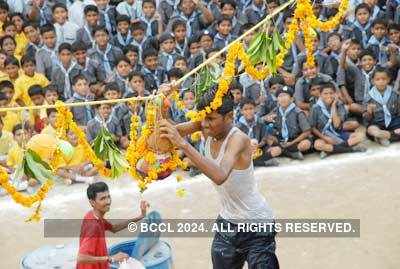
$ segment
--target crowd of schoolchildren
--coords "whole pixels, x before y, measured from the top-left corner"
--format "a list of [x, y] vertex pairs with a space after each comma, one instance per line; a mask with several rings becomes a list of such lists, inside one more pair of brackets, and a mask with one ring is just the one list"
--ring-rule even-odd
[[[178, 79], [249, 29], [285, 1], [275, 0], [130, 0], [120, 1], [100, 0], [32, 0], [8, 1], [0, 0], [0, 107], [54, 104], [57, 100], [76, 102], [146, 96], [154, 92], [161, 84]], [[316, 61], [316, 67], [307, 67], [303, 34], [299, 33], [278, 74], [261, 81], [254, 80], [244, 73], [239, 74], [230, 85], [230, 92], [235, 102], [234, 123], [251, 138], [253, 147], [261, 149], [261, 154], [253, 161], [257, 166], [278, 165], [275, 157], [284, 156], [301, 160], [306, 152], [317, 151], [324, 157], [332, 153], [365, 151], [361, 145], [365, 135], [359, 126], [364, 125], [368, 137], [383, 145], [400, 139], [400, 98], [398, 92], [400, 85], [400, 2], [395, 0], [351, 0], [350, 9], [342, 23], [333, 32], [315, 32], [314, 54]], [[35, 143], [50, 143], [45, 138], [56, 137], [55, 122], [57, 110], [53, 109], [0, 112], [0, 164], [13, 171], [22, 159], [22, 150], [29, 138], [39, 134], [45, 135]], [[90, 142], [94, 139], [102, 126], [106, 126], [123, 150], [129, 145], [130, 118], [133, 113], [138, 114], [145, 120], [144, 105], [122, 103], [113, 105], [83, 106], [71, 108], [75, 120], [85, 131]], [[59, 174], [66, 179], [80, 180], [72, 172], [85, 176], [94, 174], [83, 157], [83, 149], [78, 145], [76, 136], [70, 131], [67, 138], [75, 148], [74, 156]], [[196, 97], [192, 87], [194, 78], [190, 78], [180, 85], [180, 93], [186, 108], [180, 111], [174, 104], [170, 110], [171, 120], [177, 123], [186, 121], [185, 113], [194, 107]], [[315, 0], [312, 5], [316, 16], [322, 20], [330, 19], [336, 12], [340, 2]], [[292, 19], [293, 11], [289, 8], [274, 17], [273, 24], [283, 37]], [[245, 46], [249, 45], [253, 35], [248, 35], [244, 40]], [[218, 60], [219, 68], [223, 68], [224, 59], [222, 55]]]

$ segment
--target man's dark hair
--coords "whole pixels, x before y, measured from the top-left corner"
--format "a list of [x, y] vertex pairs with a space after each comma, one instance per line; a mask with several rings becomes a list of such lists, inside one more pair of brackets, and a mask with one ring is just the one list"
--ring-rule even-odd
[[47, 25], [43, 25], [40, 29], [40, 34], [43, 35], [45, 33], [50, 32], [54, 32], [55, 34], [55, 29], [53, 25], [51, 24], [45, 24]]
[[104, 94], [109, 91], [116, 91], [121, 93], [121, 89], [119, 87], [118, 83], [114, 81], [110, 82], [108, 82], [105, 86], [104, 90]]
[[21, 61], [20, 61], [22, 66], [25, 65], [25, 64], [30, 62], [31, 63], [34, 65], [36, 65], [36, 61], [35, 58], [29, 55], [25, 54], [26, 55], [22, 56]]
[[367, 55], [372, 57], [375, 61], [376, 60], [376, 56], [374, 52], [370, 49], [365, 49], [367, 50], [364, 50], [360, 53], [359, 58], [360, 59], [361, 59], [365, 56], [367, 56]]
[[139, 54], [139, 48], [137, 46], [130, 44], [126, 46], [124, 46], [123, 51], [124, 55], [125, 55], [129, 52], [134, 52], [138, 54]]
[[[197, 110], [202, 110], [206, 107], [209, 106], [214, 99], [217, 91], [217, 87], [213, 86], [210, 90], [200, 97], [198, 101], [196, 106]], [[219, 114], [223, 115], [223, 116], [233, 111], [234, 107], [234, 102], [231, 96], [231, 95], [228, 94], [223, 97], [222, 101], [222, 105], [215, 111]]]
[[82, 42], [74, 41], [76, 42], [72, 43], [71, 48], [73, 53], [74, 53], [78, 51], [85, 51], [86, 53], [87, 49], [87, 46]]
[[144, 77], [143, 73], [142, 73], [138, 71], [134, 71], [130, 73], [128, 77], [128, 80], [131, 81], [133, 77], [139, 77], [144, 81], [145, 81], [145, 77]]
[[109, 35], [109, 31], [107, 30], [105, 26], [97, 25], [98, 26], [94, 26], [92, 30], [92, 35], [94, 36], [98, 31], [103, 32], [107, 35]]
[[13, 56], [7, 56], [5, 62], [4, 61], [4, 66], [13, 65], [20, 67], [20, 65], [18, 59], [17, 59]]
[[54, 13], [57, 8], [61, 8], [65, 10], [65, 11], [69, 11], [68, 10], [66, 5], [62, 3], [56, 3], [52, 8], [52, 13]]
[[225, 5], [229, 5], [233, 7], [235, 10], [237, 6], [235, 1], [231, 0], [222, 0], [220, 3], [220, 7], [221, 11], [222, 9]]
[[64, 50], [66, 50], [72, 53], [72, 48], [71, 44], [65, 42], [65, 43], [60, 44], [58, 48], [58, 53], [60, 53]]
[[396, 23], [391, 23], [390, 25], [389, 23], [388, 29], [389, 31], [392, 30], [400, 31], [400, 24]]
[[185, 21], [181, 20], [182, 19], [179, 19], [175, 20], [172, 22], [171, 29], [173, 33], [176, 29], [177, 28], [180, 26], [182, 26], [186, 28], [186, 24]]
[[14, 86], [12, 82], [8, 80], [3, 80], [5, 81], [1, 81], [0, 84], [0, 93], [1, 91], [2, 93], [5, 88], [9, 88], [14, 90]]
[[330, 82], [326, 83], [325, 83], [321, 85], [321, 92], [325, 89], [333, 89], [331, 90], [336, 91], [336, 88], [334, 84], [332, 83], [328, 83]]
[[76, 83], [80, 80], [84, 80], [88, 82], [87, 78], [82, 74], [77, 74], [79, 75], [74, 76], [72, 80], [72, 85], [76, 85]]
[[241, 84], [235, 79], [233, 80], [232, 81], [230, 85], [229, 90], [230, 91], [231, 91], [235, 89], [238, 89], [242, 94], [243, 92], [243, 88], [242, 84]]
[[377, 66], [376, 66], [374, 71], [372, 75], [372, 78], [374, 78], [377, 73], [387, 73], [385, 74], [389, 77], [391, 77], [390, 73], [388, 69], [379, 65]]
[[57, 109], [55, 108], [47, 108], [46, 111], [47, 118], [48, 117], [53, 113], [57, 113]]
[[13, 135], [15, 135], [15, 133], [19, 130], [23, 129], [23, 128], [22, 124], [18, 124], [14, 126], [12, 130]]
[[183, 77], [183, 72], [178, 68], [171, 68], [168, 72], [167, 74], [168, 80], [171, 80], [172, 77], [178, 78], [178, 79], [182, 77]]
[[151, 57], [153, 56], [158, 57], [158, 53], [155, 49], [151, 48], [147, 48], [149, 49], [146, 49], [143, 51], [142, 58], [143, 63], [146, 59], [146, 58]]
[[104, 192], [109, 190], [107, 184], [103, 182], [95, 182], [97, 183], [90, 184], [87, 189], [87, 196], [89, 200], [95, 200], [97, 193], [99, 193]]
[[371, 15], [371, 9], [368, 4], [364, 3], [360, 3], [362, 4], [357, 5], [355, 9], [354, 13], [356, 16], [357, 12], [361, 9], [364, 9], [368, 11]]
[[9, 11], [9, 6], [7, 2], [5, 1], [0, 1], [0, 10], [4, 10]]
[[219, 26], [222, 22], [227, 21], [232, 25], [232, 19], [225, 15], [221, 16], [217, 21], [217, 25]]
[[388, 27], [388, 23], [385, 19], [381, 18], [377, 18], [372, 22], [371, 26], [372, 28], [376, 26], [376, 25], [380, 25], [387, 29]]

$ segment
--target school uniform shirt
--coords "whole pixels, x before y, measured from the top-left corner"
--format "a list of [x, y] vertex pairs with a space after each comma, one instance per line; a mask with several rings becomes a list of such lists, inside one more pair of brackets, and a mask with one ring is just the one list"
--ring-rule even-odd
[[367, 45], [367, 49], [368, 49], [372, 50], [377, 60], [380, 65], [386, 64], [389, 59], [389, 56], [387, 50], [387, 46], [388, 46], [390, 42], [388, 38], [384, 37], [380, 40], [378, 40], [373, 34], [368, 41]]
[[[5, 116], [2, 117], [3, 125], [3, 131], [5, 131], [12, 132], [12, 131], [15, 126], [16, 125], [21, 123], [21, 113], [19, 113], [12, 111], [7, 111]], [[0, 142], [1, 144], [1, 139]]]
[[147, 18], [147, 17], [143, 15], [144, 16], [140, 17], [140, 21], [144, 26], [145, 24], [145, 37], [155, 37], [158, 33], [158, 22], [156, 19], [152, 18]]
[[[96, 137], [100, 131], [103, 126], [103, 124], [99, 116], [97, 115], [96, 117], [91, 120], [87, 123], [86, 133], [88, 141], [92, 142]], [[121, 125], [115, 117], [111, 115], [106, 121], [105, 123], [108, 130], [111, 133], [118, 137], [121, 137], [122, 135]]]
[[387, 0], [386, 3], [386, 14], [387, 20], [390, 20], [396, 22], [394, 23], [398, 23], [399, 22], [395, 20], [398, 19], [399, 16], [398, 13], [399, 2], [395, 0]]
[[80, 66], [82, 70], [81, 71], [81, 72], [89, 82], [89, 84], [99, 82], [106, 80], [106, 72], [103, 65], [100, 63], [88, 57], [87, 56], [86, 61], [84, 66]]
[[84, 14], [84, 9], [85, 5], [83, 2], [83, 1], [78, 0], [74, 0], [72, 4], [68, 7], [68, 17], [71, 22], [75, 24], [79, 27], [83, 27], [84, 23], [85, 23]]
[[8, 153], [7, 160], [7, 166], [14, 168], [15, 168], [21, 163], [23, 159], [24, 153], [23, 149], [16, 143], [14, 143], [14, 145], [10, 150]]
[[21, 0], [6, 0], [7, 4], [9, 5], [10, 13], [20, 13], [25, 14], [27, 7], [27, 1]]
[[265, 130], [266, 130], [265, 126], [257, 116], [255, 116], [254, 120], [250, 122], [245, 119], [243, 115], [239, 120], [237, 127], [246, 134], [249, 138], [254, 139], [255, 139], [259, 142], [261, 142], [261, 141], [266, 134]]
[[[386, 117], [385, 114], [385, 110], [382, 104], [377, 100], [372, 92], [374, 86], [369, 92], [366, 98], [366, 105], [371, 104], [375, 104], [376, 106], [373, 116], [370, 123], [375, 124], [381, 126], [385, 126], [385, 121]], [[389, 112], [392, 120], [396, 117], [400, 117], [400, 98], [399, 94], [395, 91], [393, 90], [391, 86], [388, 86], [386, 90], [390, 94], [388, 99], [386, 103], [387, 112]], [[383, 99], [386, 97], [381, 95]]]
[[173, 68], [175, 60], [178, 56], [178, 52], [177, 54], [174, 50], [172, 53], [167, 53], [163, 51], [160, 50], [158, 59], [159, 65], [160, 67], [166, 69], [164, 70], [168, 71], [172, 68]]
[[115, 19], [117, 15], [117, 12], [114, 6], [108, 5], [107, 6], [104, 10], [98, 7], [100, 15], [100, 20], [99, 18], [100, 24], [99, 22], [100, 26], [106, 27], [106, 28], [110, 34], [114, 35], [116, 32], [117, 27], [116, 26], [116, 21]]
[[132, 5], [127, 3], [126, 1], [123, 1], [118, 4], [116, 8], [116, 10], [119, 14], [128, 16], [131, 20], [137, 19], [138, 18], [142, 16], [142, 1], [140, 0], [136, 0]]
[[95, 43], [95, 40], [92, 34], [92, 27], [91, 27], [86, 24], [84, 26], [77, 31], [76, 37], [76, 41], [79, 42], [84, 43], [88, 49], [93, 47]]
[[242, 116], [240, 106], [240, 104], [236, 104], [234, 105], [233, 114], [233, 121], [235, 126], [238, 126], [239, 124], [239, 120]]
[[36, 44], [35, 44], [29, 42], [27, 46], [25, 51], [25, 55], [26, 55], [32, 58], [35, 58], [36, 54], [36, 53], [43, 45], [42, 43]]
[[[310, 84], [310, 82], [307, 78], [303, 76], [296, 81], [295, 88], [294, 98], [296, 102], [308, 102], [311, 97], [309, 90]], [[334, 84], [337, 90], [339, 90], [338, 89], [336, 85], [330, 76], [321, 73], [317, 73], [317, 77], [321, 78], [325, 83], [326, 83], [330, 82]]]
[[22, 57], [25, 53], [27, 47], [29, 43], [29, 42], [24, 32], [20, 32], [22, 33], [17, 33], [15, 36], [16, 45], [15, 54], [16, 54], [20, 57]]
[[12, 149], [15, 145], [16, 143], [13, 137], [13, 134], [3, 128], [2, 132], [1, 130], [0, 133], [0, 156], [5, 155], [7, 155], [11, 148]]
[[193, 11], [191, 15], [189, 17], [184, 14], [183, 12], [178, 9], [176, 9], [170, 20], [168, 27], [170, 30], [173, 23], [173, 22], [179, 19], [179, 20], [183, 20], [186, 24], [186, 37], [190, 37], [194, 34], [202, 30], [207, 26], [202, 19], [201, 12], [197, 11], [198, 10]]
[[[334, 74], [333, 68], [329, 59], [328, 55], [323, 52], [317, 50], [314, 54], [315, 60], [318, 62], [319, 72], [330, 76], [331, 78]], [[306, 60], [306, 52], [302, 52], [298, 54], [296, 59], [295, 62], [292, 73], [296, 76], [300, 76], [303, 64]]]
[[67, 165], [70, 166], [76, 166], [81, 165], [87, 163], [87, 160], [85, 152], [84, 146], [80, 144], [76, 145], [78, 146], [73, 147], [74, 149], [73, 154], [69, 162], [67, 162]]
[[269, 93], [268, 93], [266, 97], [266, 98], [265, 102], [261, 103], [259, 107], [259, 110], [258, 115], [261, 117], [266, 115], [270, 113], [276, 109], [277, 107], [277, 98], [273, 95]]
[[69, 21], [67, 21], [62, 25], [56, 22], [54, 25], [56, 32], [57, 40], [56, 44], [57, 48], [60, 44], [64, 43], [68, 43], [71, 44], [76, 41], [77, 30], [78, 31], [79, 30], [79, 26]]
[[117, 34], [111, 39], [111, 43], [115, 46], [120, 48], [121, 50], [132, 43], [133, 39], [130, 29], [127, 34], [124, 35], [117, 31]]
[[29, 88], [34, 85], [38, 85], [42, 87], [45, 87], [49, 85], [49, 81], [43, 74], [35, 72], [33, 76], [31, 77], [27, 75], [24, 73], [19, 76], [16, 80], [14, 85], [15, 91], [13, 98], [14, 101], [18, 99], [22, 100], [26, 105], [31, 104], [31, 101], [28, 92]]
[[121, 49], [110, 44], [108, 44], [104, 52], [100, 50], [96, 44], [94, 48], [89, 49], [87, 53], [88, 57], [102, 65], [104, 70], [106, 71], [106, 74], [110, 74], [114, 68], [115, 68], [117, 59], [122, 57], [123, 53]]
[[[34, 20], [32, 21], [42, 26], [46, 24], [51, 24], [53, 20], [52, 12], [51, 7], [51, 3], [50, 5], [49, 1], [44, 1], [43, 5], [39, 10], [39, 16]], [[32, 10], [33, 6], [32, 5], [28, 5], [27, 10], [27, 14], [29, 14]]]
[[158, 7], [158, 11], [161, 16], [163, 24], [166, 25], [167, 25], [170, 19], [173, 14], [174, 10], [176, 10], [177, 9], [178, 1], [172, 0], [161, 0], [159, 3]]
[[56, 87], [59, 94], [62, 100], [66, 100], [72, 97], [73, 93], [72, 84], [72, 79], [78, 75], [81, 74], [82, 69], [76, 62], [72, 61], [66, 69], [61, 63], [60, 63], [56, 65], [53, 69], [51, 78], [52, 84]]
[[125, 103], [121, 103], [114, 105], [112, 109], [112, 115], [120, 122], [121, 122], [123, 117], [127, 114], [128, 114], [130, 110], [127, 104]]
[[[92, 120], [94, 116], [94, 111], [92, 106], [79, 106], [77, 107], [70, 107], [70, 109], [73, 115], [74, 119], [75, 122], [80, 126], [86, 126], [90, 120]], [[75, 92], [70, 99], [67, 100], [67, 104], [68, 103], [84, 102], [93, 101], [93, 96], [82, 96]]]
[[260, 81], [252, 79], [247, 73], [242, 73], [239, 77], [239, 82], [243, 87], [243, 96], [252, 99], [253, 101], [257, 101], [260, 96], [262, 88]]
[[189, 53], [187, 38], [186, 37], [183, 43], [180, 43], [176, 42], [176, 44], [175, 51], [180, 55], [184, 57], [187, 57]]
[[110, 74], [106, 80], [106, 82], [115, 82], [118, 84], [120, 91], [121, 89], [122, 96], [128, 93], [129, 92], [131, 92], [130, 85], [128, 79], [128, 77], [122, 77], [115, 69], [112, 74]]
[[372, 76], [373, 70], [368, 73], [364, 71], [358, 66], [350, 60], [346, 60], [346, 70], [339, 66], [337, 74], [337, 82], [339, 87], [345, 86], [349, 94], [354, 101], [359, 104], [362, 104], [372, 84], [371, 80]]
[[225, 47], [230, 43], [236, 39], [236, 37], [230, 34], [229, 35], [225, 37], [217, 33], [214, 37], [214, 42], [213, 44], [214, 48], [221, 49]]
[[46, 78], [50, 80], [51, 78], [52, 71], [53, 67], [57, 65], [59, 63], [55, 48], [51, 49], [44, 45], [44, 46], [37, 51], [35, 56], [36, 60], [36, 68], [38, 72], [43, 74], [47, 77]]
[[166, 79], [166, 74], [165, 70], [161, 68], [157, 68], [156, 70], [152, 71], [145, 67], [143, 67], [143, 73], [145, 77], [145, 89], [151, 92], [159, 87]]
[[352, 38], [354, 38], [358, 40], [362, 45], [363, 48], [366, 48], [368, 41], [372, 34], [371, 32], [371, 28], [372, 20], [370, 19], [367, 23], [366, 25], [361, 25], [358, 21], [354, 21], [353, 26], [353, 28], [351, 28], [352, 36]]
[[41, 134], [43, 134], [51, 136], [55, 138], [59, 137], [57, 136], [57, 132], [55, 128], [49, 124], [47, 124], [42, 130], [40, 133]]
[[[310, 115], [309, 117], [310, 125], [318, 130], [322, 133], [329, 119], [322, 111], [321, 107], [317, 104], [315, 104], [311, 109]], [[341, 102], [337, 102], [337, 112], [342, 124], [347, 119], [348, 115], [347, 111], [343, 103]], [[342, 127], [340, 126], [339, 128], [334, 131], [340, 131]], [[326, 109], [330, 112], [330, 107]]]
[[266, 16], [267, 10], [266, 12], [266, 7], [264, 4], [260, 7], [255, 5], [252, 3], [250, 6], [245, 9], [244, 14], [248, 23], [256, 24]]
[[295, 139], [302, 133], [311, 129], [311, 127], [306, 115], [303, 111], [292, 103], [294, 105], [290, 109], [285, 116], [285, 119], [287, 134], [285, 134], [285, 130], [283, 117], [279, 107], [275, 108], [274, 112], [275, 112], [277, 116], [273, 125], [274, 127], [274, 133], [278, 135], [278, 140], [287, 142]]

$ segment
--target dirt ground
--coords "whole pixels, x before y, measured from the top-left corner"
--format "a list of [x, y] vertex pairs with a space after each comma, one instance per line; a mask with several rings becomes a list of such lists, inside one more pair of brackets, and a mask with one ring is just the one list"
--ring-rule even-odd
[[[400, 232], [398, 228], [400, 207], [399, 191], [400, 185], [400, 144], [384, 148], [374, 148], [365, 153], [349, 154], [333, 156], [321, 161], [315, 155], [303, 162], [293, 161], [276, 168], [263, 168], [255, 171], [262, 192], [272, 207], [277, 218], [352, 218], [361, 220], [361, 238], [277, 238], [277, 254], [282, 268], [318, 268], [331, 269], [344, 268], [351, 269], [400, 268]], [[183, 184], [187, 192], [186, 197], [180, 198], [175, 195], [177, 185], [173, 178], [152, 185], [142, 197], [149, 201], [153, 209], [158, 210], [164, 218], [213, 218], [217, 216], [219, 208], [217, 195], [208, 179], [202, 176], [188, 178]], [[19, 268], [19, 262], [23, 255], [43, 245], [69, 243], [73, 238], [43, 238], [43, 223], [25, 223], [24, 219], [32, 212], [15, 204], [7, 197], [1, 197], [0, 202], [0, 239], [2, 243], [0, 254], [0, 268]], [[86, 197], [86, 185], [57, 186], [45, 201], [42, 215], [46, 218], [80, 218], [90, 209]], [[211, 268], [210, 247], [212, 238], [166, 238], [172, 247], [175, 268], [183, 268], [198, 269]], [[117, 181], [109, 182], [113, 203], [108, 218], [122, 218], [135, 216], [138, 212], [139, 193], [132, 179], [124, 178]], [[107, 240], [108, 244], [126, 240], [126, 238], [113, 238]]]

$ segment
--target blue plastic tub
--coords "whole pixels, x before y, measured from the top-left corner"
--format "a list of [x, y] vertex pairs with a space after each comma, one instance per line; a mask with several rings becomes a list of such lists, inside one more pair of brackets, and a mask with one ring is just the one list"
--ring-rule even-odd
[[[166, 242], [162, 241], [158, 241], [140, 260], [146, 269], [168, 269], [172, 268], [172, 262], [171, 247]], [[109, 248], [109, 255], [113, 255], [119, 252], [123, 252], [131, 255], [132, 251], [136, 244], [136, 240], [131, 240], [120, 243], [114, 245]], [[111, 266], [112, 269], [117, 269], [118, 265], [113, 263]]]

